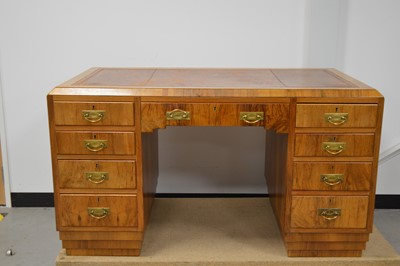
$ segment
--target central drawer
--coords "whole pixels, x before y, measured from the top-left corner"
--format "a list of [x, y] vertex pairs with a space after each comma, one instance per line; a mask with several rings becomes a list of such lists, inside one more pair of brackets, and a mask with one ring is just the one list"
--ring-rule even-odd
[[59, 178], [59, 184], [60, 188], [97, 188], [130, 189], [136, 189], [136, 178], [135, 161], [112, 161], [90, 160], [58, 160]]
[[76, 131], [72, 132], [64, 131], [59, 131], [56, 133], [58, 153], [67, 155], [69, 154], [73, 155], [82, 154], [98, 154], [131, 155], [135, 154], [135, 132], [88, 132]]
[[137, 195], [100, 195], [84, 194], [86, 195], [74, 194], [61, 194], [60, 197], [59, 207], [60, 213], [60, 226], [78, 227], [110, 227], [114, 226], [125, 227], [137, 227], [138, 222], [137, 211]]
[[141, 104], [142, 126], [142, 132], [150, 132], [156, 129], [168, 126], [260, 126], [274, 129], [280, 132], [287, 132], [288, 128], [289, 112], [289, 104], [285, 103], [261, 103], [257, 104], [237, 103], [162, 103], [144, 102]]
[[[143, 126], [155, 124], [156, 128], [170, 126], [236, 126], [245, 125], [264, 126], [266, 106], [262, 104], [225, 104], [217, 103], [213, 104], [205, 103], [193, 103], [189, 104], [183, 103], [142, 103], [142, 114], [145, 118], [143, 122]], [[248, 113], [248, 116], [244, 117], [242, 113]], [[254, 116], [250, 117], [250, 114], [254, 114]]]

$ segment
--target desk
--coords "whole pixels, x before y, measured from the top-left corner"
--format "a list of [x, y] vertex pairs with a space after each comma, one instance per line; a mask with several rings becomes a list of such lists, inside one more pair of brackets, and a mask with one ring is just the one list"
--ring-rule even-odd
[[272, 206], [289, 256], [361, 256], [372, 229], [378, 159], [384, 99], [378, 91], [334, 69], [161, 69], [93, 68], [53, 89], [48, 95], [48, 105], [57, 230], [68, 255], [140, 255], [143, 237], [150, 215], [158, 177], [158, 144], [157, 131], [168, 126], [249, 126], [264, 127], [266, 134], [265, 175]]

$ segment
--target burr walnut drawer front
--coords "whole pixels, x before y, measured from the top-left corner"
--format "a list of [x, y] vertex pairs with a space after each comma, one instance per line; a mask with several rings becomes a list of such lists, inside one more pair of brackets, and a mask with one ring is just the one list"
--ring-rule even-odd
[[131, 155], [135, 154], [135, 139], [134, 132], [92, 132], [76, 131], [72, 132], [66, 131], [59, 131], [56, 133], [58, 153], [67, 155], [82, 154], [88, 154], [92, 155], [95, 154]]
[[122, 189], [136, 189], [136, 172], [135, 161], [119, 161], [107, 160], [103, 161], [99, 160], [58, 160], [59, 178], [59, 184], [60, 188], [99, 188]]
[[295, 156], [328, 156], [333, 157], [360, 156], [369, 157], [373, 156], [374, 148], [374, 133], [342, 134], [296, 134], [295, 139]]
[[58, 211], [59, 211], [60, 225], [66, 227], [110, 227], [114, 226], [123, 227], [137, 227], [137, 195], [99, 195], [61, 194]]
[[291, 213], [291, 219], [290, 223], [292, 228], [316, 229], [327, 228], [359, 228], [357, 229], [366, 228], [368, 211], [368, 196], [292, 196]]
[[142, 132], [150, 132], [158, 128], [164, 128], [168, 126], [210, 126], [214, 124], [211, 109], [211, 105], [206, 103], [187, 104], [169, 103], [149, 103], [143, 102], [141, 105], [141, 116], [147, 118], [142, 120]]
[[295, 190], [341, 190], [345, 191], [350, 190], [362, 190], [367, 191], [370, 189], [370, 185], [372, 172], [372, 162], [295, 162], [293, 170], [293, 184], [292, 188]]
[[297, 104], [296, 119], [296, 127], [376, 127], [377, 117], [377, 104]]
[[164, 128], [167, 126], [266, 126], [280, 130], [285, 130], [287, 126], [287, 122], [289, 113], [289, 107], [288, 103], [266, 104], [224, 103], [216, 103], [212, 104], [208, 103], [152, 103], [144, 102], [141, 104], [142, 116], [147, 118], [142, 123], [142, 131], [146, 132], [151, 131], [156, 128]]
[[111, 125], [130, 126], [134, 125], [134, 104], [131, 102], [82, 102], [60, 101], [54, 101], [54, 119], [56, 125]]

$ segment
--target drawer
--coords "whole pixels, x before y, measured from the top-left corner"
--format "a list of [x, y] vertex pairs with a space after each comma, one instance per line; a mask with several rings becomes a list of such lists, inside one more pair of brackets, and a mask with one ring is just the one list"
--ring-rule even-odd
[[59, 184], [60, 188], [99, 188], [122, 189], [136, 189], [136, 178], [135, 161], [108, 161], [86, 160], [58, 160], [59, 178]]
[[361, 134], [296, 134], [295, 139], [295, 156], [326, 156], [335, 157], [358, 156], [365, 156], [369, 157], [373, 156], [374, 148], [374, 133], [363, 133]]
[[141, 116], [146, 118], [142, 119], [141, 128], [142, 132], [151, 132], [156, 129], [165, 128], [168, 126], [210, 126], [214, 125], [215, 116], [210, 104], [205, 104], [201, 103], [193, 104], [164, 103], [141, 103]]
[[111, 227], [115, 226], [122, 227], [137, 227], [138, 223], [137, 212], [137, 195], [125, 195], [111, 196], [103, 195], [99, 196], [95, 195], [86, 195], [70, 194], [66, 195], [60, 194], [59, 211], [60, 225], [63, 226], [73, 227], [77, 226], [82, 227]]
[[294, 162], [293, 179], [293, 189], [296, 190], [361, 190], [368, 191], [370, 188], [370, 182], [372, 171], [372, 163], [368, 162]]
[[296, 127], [376, 127], [377, 117], [377, 104], [297, 104], [296, 111]]
[[265, 104], [247, 104], [225, 103], [204, 104], [202, 103], [189, 104], [171, 103], [149, 103], [143, 102], [141, 106], [142, 116], [147, 118], [142, 121], [142, 132], [149, 132], [157, 128], [164, 128], [167, 126], [265, 126], [268, 128], [273, 128], [279, 131], [286, 131], [288, 126], [289, 106], [287, 103]]
[[[286, 131], [289, 123], [289, 104], [281, 103], [255, 104], [236, 104], [225, 103], [221, 104], [216, 104], [212, 105], [213, 110], [215, 110], [215, 126], [263, 126], [279, 131]], [[261, 117], [257, 117], [257, 115], [261, 115]]]
[[316, 229], [325, 228], [359, 228], [357, 229], [366, 228], [367, 223], [368, 205], [368, 196], [340, 196], [336, 197], [322, 196], [292, 196], [291, 213], [291, 218], [290, 223], [292, 228]]
[[89, 154], [91, 155], [96, 154], [131, 155], [135, 154], [135, 136], [134, 132], [114, 132], [110, 133], [104, 132], [79, 132], [58, 131], [56, 134], [58, 154]]
[[134, 104], [131, 102], [76, 102], [56, 101], [54, 104], [54, 119], [56, 125], [118, 125], [123, 126], [134, 125]]

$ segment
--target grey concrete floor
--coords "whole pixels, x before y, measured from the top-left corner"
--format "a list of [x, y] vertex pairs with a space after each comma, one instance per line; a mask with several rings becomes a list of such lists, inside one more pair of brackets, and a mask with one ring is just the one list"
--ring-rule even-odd
[[[0, 224], [0, 266], [51, 266], [55, 265], [55, 259], [61, 248], [61, 241], [58, 240], [58, 234], [55, 229], [54, 208], [0, 208], [0, 213], [7, 213], [7, 215]], [[396, 250], [400, 253], [400, 209], [395, 210], [375, 210], [375, 224], [384, 237], [389, 241]], [[16, 254], [12, 256], [6, 256], [6, 251], [11, 248]]]

